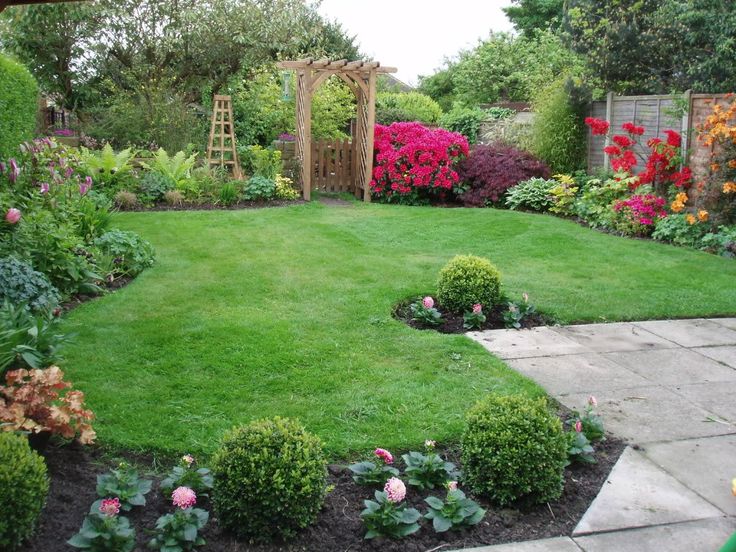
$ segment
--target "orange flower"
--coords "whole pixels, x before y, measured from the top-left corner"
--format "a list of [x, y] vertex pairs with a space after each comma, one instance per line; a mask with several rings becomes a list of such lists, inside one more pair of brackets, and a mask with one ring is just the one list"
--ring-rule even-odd
[[685, 207], [683, 203], [676, 201], [674, 201], [670, 206], [671, 211], [675, 213], [680, 213], [684, 208]]
[[687, 193], [683, 192], [681, 192], [676, 195], [675, 200], [676, 202], [685, 203], [688, 201], [688, 197]]
[[704, 210], [699, 210], [698, 213], [698, 220], [701, 222], [705, 222], [709, 219], [709, 215], [708, 211]]
[[712, 172], [718, 172], [720, 169], [720, 165], [717, 163], [712, 163], [710, 166], [711, 173]]
[[736, 193], [736, 182], [730, 181], [728, 181], [724, 183], [723, 188], [723, 193]]
[[734, 169], [736, 169], [736, 159], [733, 159], [728, 161], [728, 167]]
[[686, 222], [687, 220], [688, 224], [692, 225], [696, 223], [696, 219], [694, 215], [690, 214], [689, 213], [686, 217]]

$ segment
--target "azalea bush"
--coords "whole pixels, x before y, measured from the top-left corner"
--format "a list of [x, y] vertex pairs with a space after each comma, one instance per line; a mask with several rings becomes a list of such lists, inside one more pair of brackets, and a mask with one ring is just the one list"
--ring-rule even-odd
[[614, 227], [625, 235], [644, 236], [652, 233], [658, 220], [665, 218], [667, 214], [665, 207], [666, 202], [664, 198], [651, 194], [635, 194], [624, 200], [616, 201], [613, 205], [613, 212], [612, 223]]
[[0, 431], [23, 431], [33, 433], [48, 432], [59, 435], [67, 439], [77, 438], [81, 444], [90, 444], [94, 442], [96, 435], [91, 425], [94, 416], [92, 412], [84, 407], [84, 394], [80, 391], [71, 389], [72, 385], [63, 379], [64, 374], [57, 366], [44, 369], [27, 370], [23, 369], [9, 371], [5, 376], [5, 385], [0, 385]]
[[433, 199], [449, 199], [461, 180], [454, 166], [462, 157], [468, 155], [468, 141], [463, 135], [442, 129], [429, 129], [418, 123], [395, 123], [388, 126], [376, 125], [375, 134], [375, 164], [370, 185], [374, 198], [379, 201], [415, 204]]
[[458, 172], [465, 188], [459, 197], [465, 206], [474, 207], [482, 207], [497, 203], [503, 199], [509, 189], [521, 182], [536, 177], [545, 179], [550, 177], [550, 170], [545, 164], [530, 153], [502, 143], [495, 143], [490, 145], [480, 145], [475, 147], [466, 159], [461, 162], [458, 168]]

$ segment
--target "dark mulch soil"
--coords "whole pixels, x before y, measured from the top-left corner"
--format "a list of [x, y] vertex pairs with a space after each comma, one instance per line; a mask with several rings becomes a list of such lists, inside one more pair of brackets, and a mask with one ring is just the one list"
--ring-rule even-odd
[[[597, 446], [598, 463], [591, 466], [573, 466], [566, 471], [564, 492], [560, 500], [539, 506], [499, 509], [480, 501], [488, 511], [484, 520], [473, 528], [453, 533], [437, 534], [427, 524], [415, 535], [400, 541], [382, 540], [364, 541], [364, 529], [359, 517], [363, 499], [371, 497], [373, 491], [355, 484], [345, 466], [332, 465], [329, 469], [329, 483], [336, 487], [329, 494], [316, 524], [302, 532], [292, 543], [268, 546], [253, 546], [239, 543], [221, 530], [214, 515], [204, 532], [207, 544], [198, 550], [226, 552], [248, 550], [263, 552], [361, 552], [379, 550], [383, 552], [443, 550], [569, 535], [597, 494], [623, 449], [624, 443], [610, 437]], [[64, 542], [77, 532], [95, 497], [96, 475], [104, 472], [112, 462], [96, 448], [84, 448], [76, 444], [63, 447], [50, 446], [45, 453], [51, 477], [50, 494], [35, 537], [23, 550], [27, 552], [59, 552], [72, 550]], [[143, 550], [158, 517], [172, 509], [158, 491], [159, 476], [143, 508], [137, 508], [128, 515], [137, 532], [138, 550]], [[423, 500], [431, 492], [418, 492], [410, 488], [407, 500], [421, 511], [426, 511]], [[210, 503], [203, 499], [198, 505], [211, 511]], [[447, 451], [447, 457], [457, 459], [456, 451]], [[151, 460], [138, 458], [142, 465], [151, 465]]]
[[[61, 305], [61, 310], [64, 312], [68, 312], [76, 308], [86, 302], [97, 298], [101, 296], [100, 294], [94, 295], [80, 294], [72, 297]], [[129, 276], [124, 276], [115, 279], [111, 282], [106, 282], [103, 288], [105, 292], [114, 292], [128, 285], [134, 278]]]
[[[440, 326], [428, 326], [412, 319], [411, 304], [419, 299], [413, 298], [401, 302], [394, 308], [393, 316], [413, 328], [422, 330], [429, 329], [443, 333], [454, 334], [467, 332], [463, 325], [464, 324], [463, 315], [450, 312], [437, 303], [435, 307], [442, 314], [443, 322]], [[482, 325], [481, 330], [502, 329], [506, 328], [502, 314], [508, 309], [506, 302], [502, 302], [490, 311], [484, 309], [484, 313], [487, 317], [486, 322]], [[528, 329], [534, 327], [555, 324], [554, 319], [538, 312], [525, 318], [521, 323], [522, 329]]]
[[187, 211], [232, 210], [255, 209], [278, 207], [283, 207], [306, 203], [303, 199], [298, 199], [294, 200], [247, 201], [242, 201], [229, 205], [225, 205], [218, 203], [186, 203], [179, 205], [171, 205], [163, 203], [159, 203], [152, 206], [146, 206], [140, 205], [124, 210], [131, 212], [162, 211]]

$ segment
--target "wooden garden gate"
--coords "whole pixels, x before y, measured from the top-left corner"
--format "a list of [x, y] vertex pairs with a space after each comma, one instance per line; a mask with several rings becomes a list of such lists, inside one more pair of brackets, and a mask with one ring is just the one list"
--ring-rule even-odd
[[312, 188], [327, 192], [356, 192], [355, 151], [353, 147], [353, 142], [348, 139], [342, 140], [320, 141], [312, 141], [312, 148], [311, 157], [314, 168], [312, 176]]

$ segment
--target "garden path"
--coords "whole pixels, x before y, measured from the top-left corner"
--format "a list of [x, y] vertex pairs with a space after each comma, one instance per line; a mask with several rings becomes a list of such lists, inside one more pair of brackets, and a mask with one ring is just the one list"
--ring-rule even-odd
[[736, 377], [736, 318], [722, 318], [544, 327], [527, 330], [494, 330], [467, 334], [519, 372], [538, 382], [557, 400], [570, 409], [582, 409], [590, 394], [595, 396], [608, 431], [630, 442], [595, 500], [573, 532], [573, 536], [478, 548], [474, 552], [620, 552], [627, 551], [714, 552], [736, 531], [736, 500], [731, 492], [731, 481], [736, 475]]

